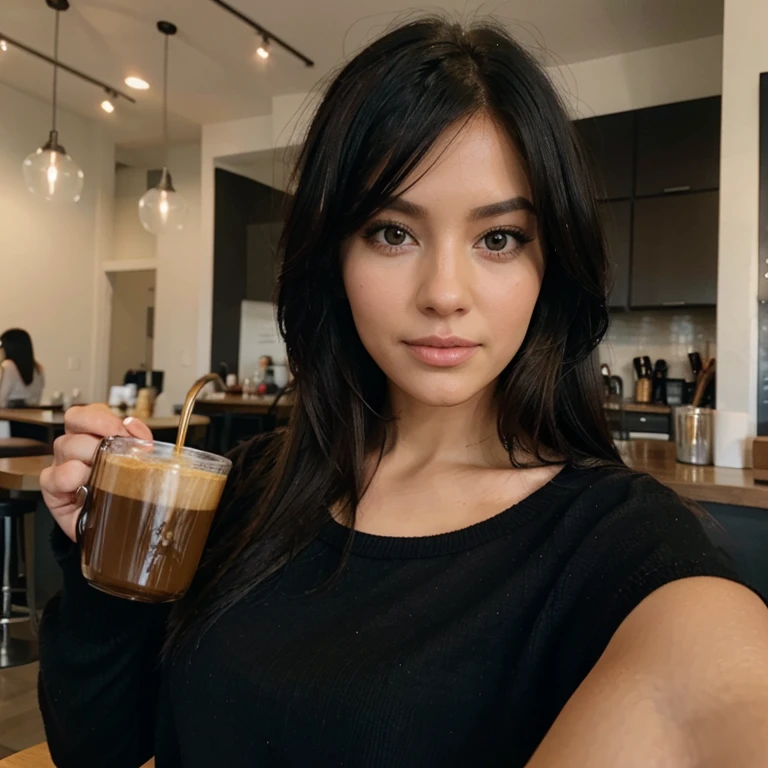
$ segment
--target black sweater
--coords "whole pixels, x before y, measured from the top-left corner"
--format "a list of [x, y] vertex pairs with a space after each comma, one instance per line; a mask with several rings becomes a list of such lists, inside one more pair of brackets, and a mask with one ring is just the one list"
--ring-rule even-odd
[[422, 768], [426, 766], [524, 766], [572, 693], [592, 668], [621, 622], [643, 598], [667, 582], [699, 574], [735, 578], [702, 531], [698, 518], [670, 491], [648, 477], [621, 470], [566, 470], [520, 503], [490, 519], [460, 531], [428, 537], [392, 538], [355, 533], [351, 557], [340, 578], [328, 589], [316, 590], [336, 569], [348, 532], [330, 519], [320, 536], [288, 565], [221, 618], [194, 649], [173, 663], [158, 661], [169, 607], [132, 603], [92, 590], [80, 576], [78, 551], [59, 540], [55, 548], [64, 573], [64, 590], [47, 605], [41, 629], [40, 702], [53, 761], [64, 768], [136, 768], [155, 753], [157, 768], [264, 767]]

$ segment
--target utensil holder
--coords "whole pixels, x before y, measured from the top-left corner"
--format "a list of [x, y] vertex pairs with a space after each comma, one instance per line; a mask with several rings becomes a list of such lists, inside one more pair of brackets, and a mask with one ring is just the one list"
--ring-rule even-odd
[[712, 464], [713, 458], [714, 436], [714, 410], [706, 408], [698, 408], [691, 406], [678, 406], [674, 411], [675, 437], [677, 460], [684, 463], [699, 465], [707, 465]]

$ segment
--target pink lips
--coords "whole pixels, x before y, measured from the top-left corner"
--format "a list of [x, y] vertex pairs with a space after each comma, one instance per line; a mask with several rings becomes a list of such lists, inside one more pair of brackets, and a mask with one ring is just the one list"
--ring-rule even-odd
[[412, 355], [422, 362], [437, 367], [454, 367], [466, 361], [475, 354], [480, 345], [474, 342], [455, 336], [429, 336], [412, 340], [405, 343]]

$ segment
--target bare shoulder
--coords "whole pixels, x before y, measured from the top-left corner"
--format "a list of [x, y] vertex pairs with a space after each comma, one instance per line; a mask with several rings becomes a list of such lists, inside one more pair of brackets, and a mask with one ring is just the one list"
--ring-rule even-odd
[[548, 768], [559, 764], [565, 754], [578, 758], [574, 763], [599, 767], [619, 764], [628, 768], [650, 765], [701, 768], [728, 765], [752, 768], [768, 765], [768, 608], [756, 594], [738, 583], [711, 577], [695, 577], [672, 582], [651, 593], [623, 621], [596, 665], [566, 705], [530, 764], [530, 768]]

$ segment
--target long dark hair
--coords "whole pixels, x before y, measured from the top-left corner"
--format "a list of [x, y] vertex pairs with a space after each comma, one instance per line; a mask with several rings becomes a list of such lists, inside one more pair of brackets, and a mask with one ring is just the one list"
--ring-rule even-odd
[[0, 337], [0, 344], [7, 360], [11, 360], [16, 366], [25, 385], [30, 385], [34, 379], [34, 374], [38, 367], [35, 361], [32, 341], [28, 332], [19, 328], [13, 328], [5, 331]]
[[357, 335], [341, 280], [340, 249], [343, 240], [360, 229], [398, 189], [446, 128], [485, 111], [503, 127], [523, 157], [538, 214], [546, 264], [542, 286], [526, 338], [498, 381], [498, 432], [516, 466], [521, 452], [539, 458], [555, 455], [572, 464], [622, 464], [605, 421], [594, 350], [607, 329], [606, 279], [607, 258], [585, 159], [563, 105], [543, 69], [502, 28], [486, 23], [466, 28], [435, 17], [411, 22], [384, 35], [349, 62], [331, 83], [316, 114], [297, 163], [295, 192], [282, 235], [282, 269], [279, 277], [278, 316], [296, 383], [296, 400], [289, 427], [232, 491], [221, 516], [225, 532], [208, 557], [192, 590], [176, 611], [169, 643], [197, 635], [316, 536], [334, 503], [348, 510], [350, 527], [365, 484], [364, 458], [379, 447], [386, 425], [386, 381]]

